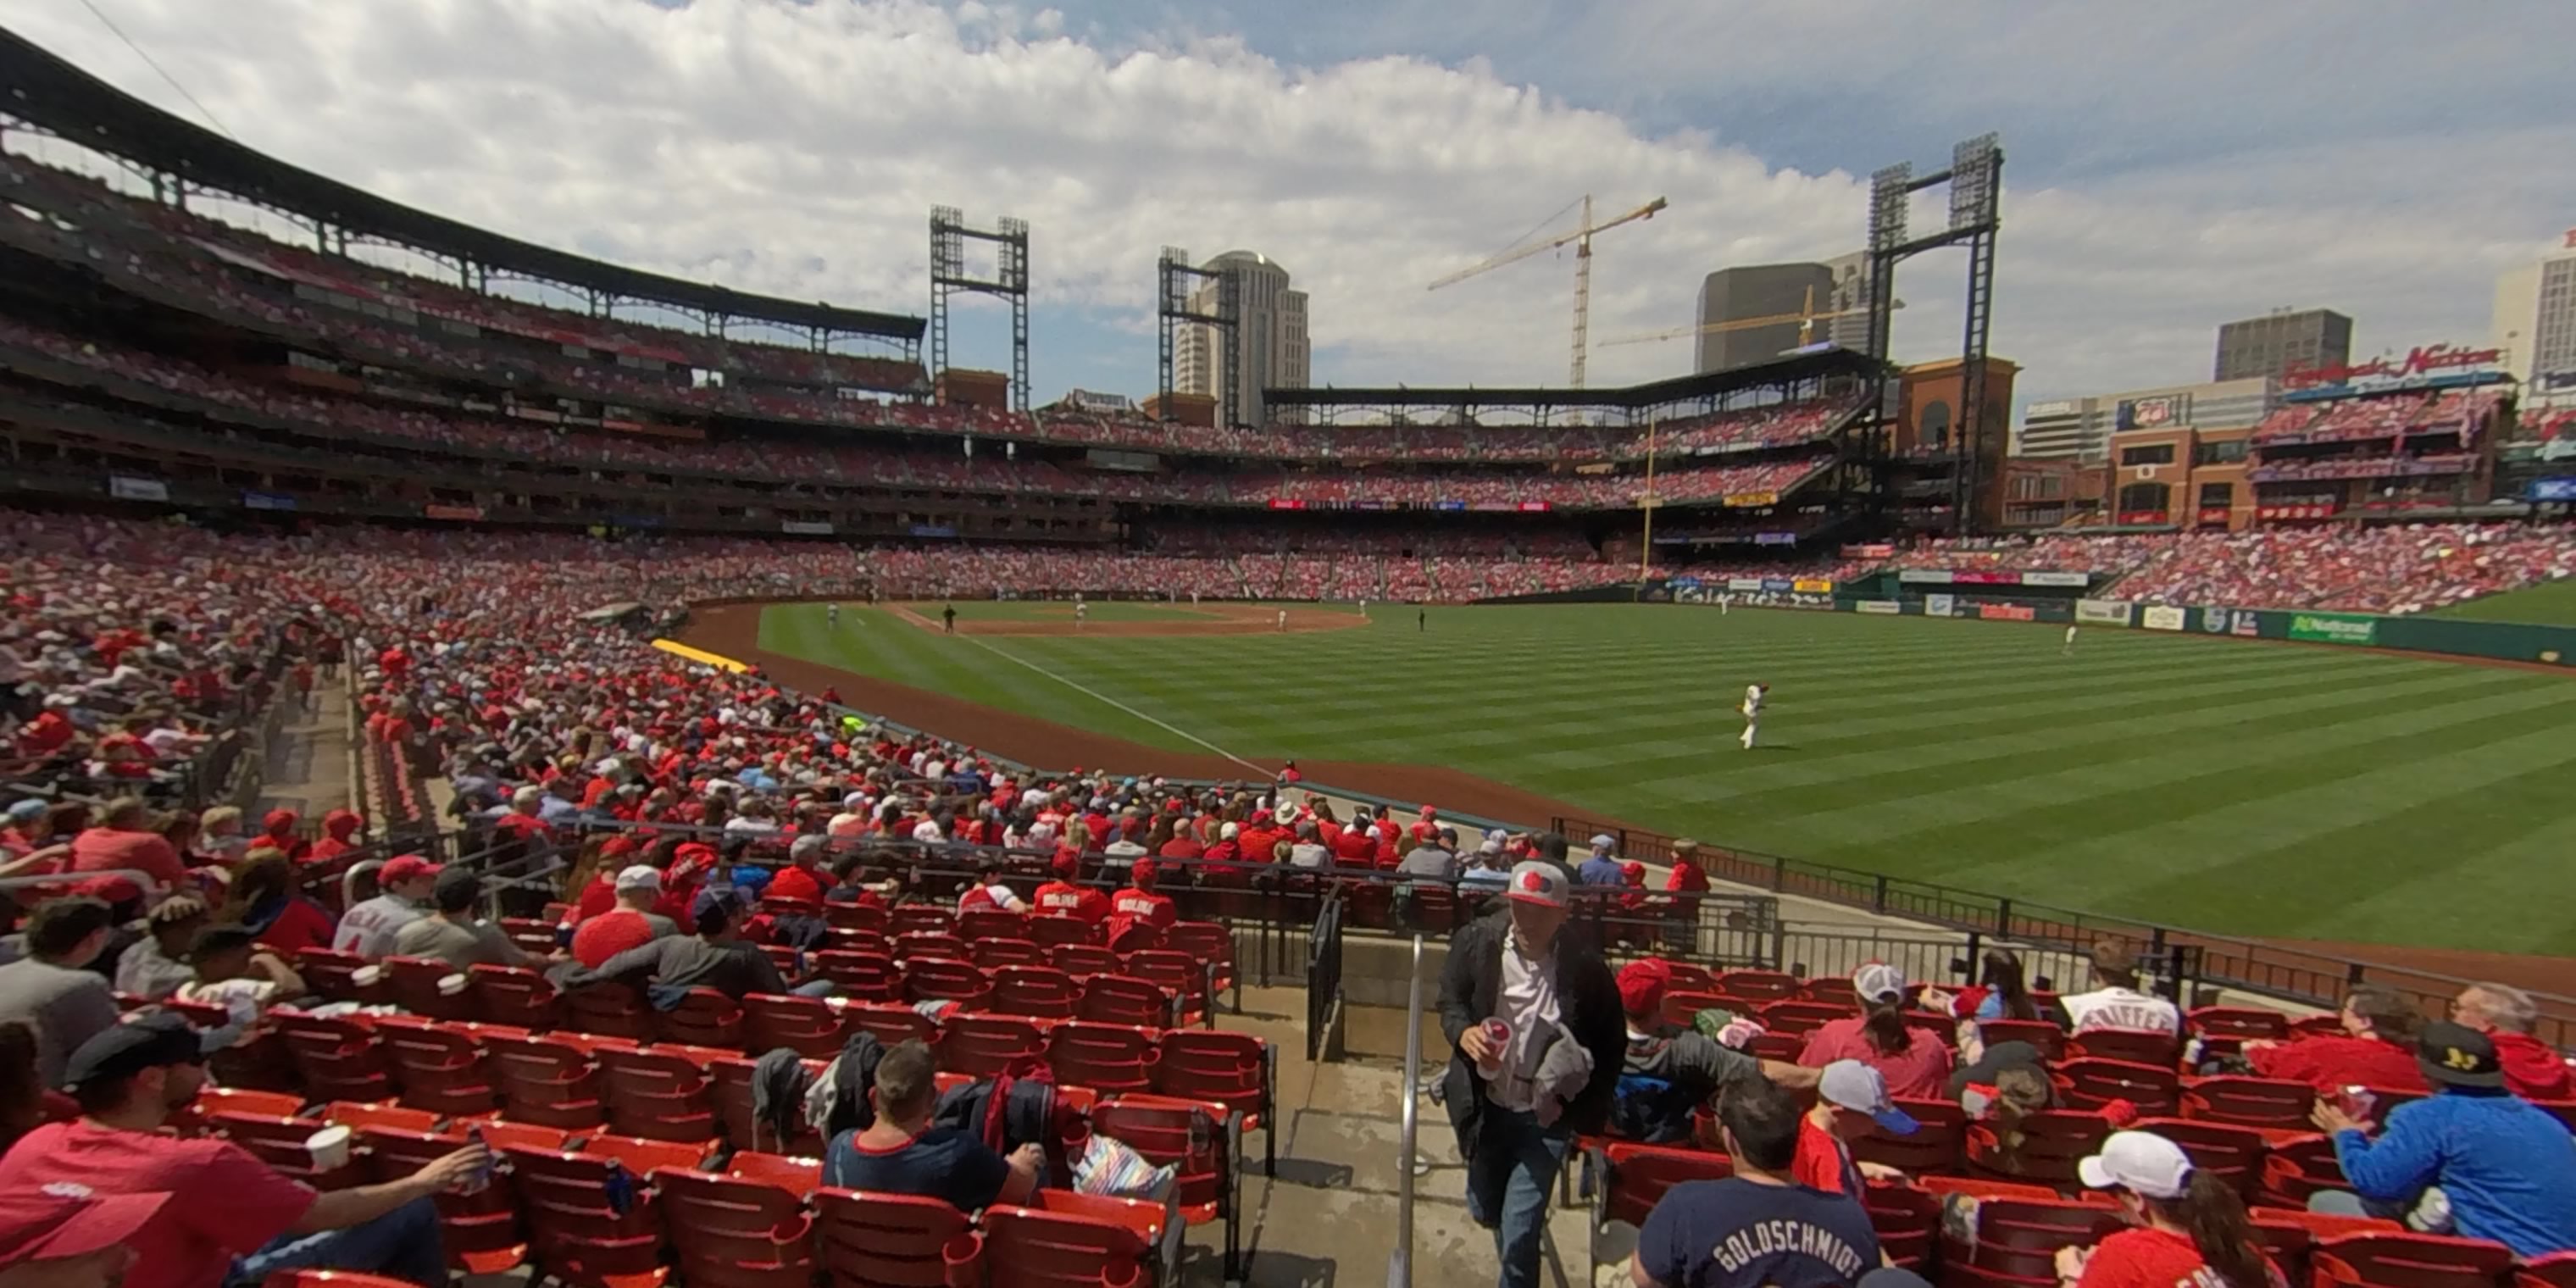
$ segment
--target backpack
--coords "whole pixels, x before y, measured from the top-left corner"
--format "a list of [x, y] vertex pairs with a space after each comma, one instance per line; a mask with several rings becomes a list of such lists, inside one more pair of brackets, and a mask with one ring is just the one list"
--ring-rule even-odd
[[1047, 1154], [1047, 1163], [1040, 1176], [1040, 1188], [1065, 1188], [1070, 1182], [1065, 1136], [1051, 1072], [1043, 1062], [1033, 1057], [1017, 1061], [1000, 1076], [959, 1086], [942, 1095], [932, 1117], [934, 1125], [952, 1127], [976, 1136], [996, 1152], [1006, 1156], [1023, 1144], [1040, 1144]]

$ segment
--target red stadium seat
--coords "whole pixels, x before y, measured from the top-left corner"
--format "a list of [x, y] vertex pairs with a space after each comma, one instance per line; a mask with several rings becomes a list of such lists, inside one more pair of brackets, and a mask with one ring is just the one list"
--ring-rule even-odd
[[742, 1009], [728, 996], [715, 988], [689, 988], [674, 1008], [653, 1013], [652, 1024], [655, 1042], [738, 1049], [744, 1043]]
[[2067, 1187], [2077, 1184], [2076, 1165], [2081, 1158], [2094, 1154], [2112, 1129], [2109, 1122], [2096, 1114], [2065, 1110], [2045, 1110], [2026, 1115], [2018, 1126], [2023, 1140], [2018, 1150], [2009, 1149], [1986, 1124], [1971, 1124], [1968, 1134], [1968, 1159], [1972, 1174]]
[[655, 1036], [653, 1014], [635, 988], [623, 982], [603, 981], [572, 990], [563, 996], [569, 1025], [585, 1034], [615, 1037], [637, 1042], [650, 1041]]
[[1153, 1031], [1135, 1027], [1075, 1021], [1057, 1025], [1050, 1034], [1046, 1058], [1059, 1083], [1088, 1088], [1103, 1096], [1142, 1093], [1153, 1088], [1152, 1066], [1158, 1051], [1159, 1035]]
[[1173, 1020], [1173, 1000], [1165, 990], [1152, 982], [1124, 975], [1105, 974], [1091, 976], [1086, 982], [1076, 1014], [1082, 1019], [1093, 1022], [1155, 1028], [1171, 1027]]
[[610, 1130], [624, 1136], [670, 1142], [704, 1142], [716, 1136], [716, 1123], [708, 1086], [708, 1063], [702, 1063], [683, 1048], [657, 1047], [651, 1050], [605, 1049], [596, 1052]]
[[939, 1038], [939, 1027], [926, 1017], [909, 1006], [898, 1004], [869, 1003], [848, 1005], [843, 1011], [844, 1021], [852, 1032], [865, 1031], [874, 1035], [883, 1044], [890, 1047], [907, 1040], [920, 1040], [935, 1047]]
[[[826, 1144], [798, 1111], [794, 1114], [796, 1130], [784, 1140], [777, 1137], [775, 1128], [756, 1121], [754, 1087], [756, 1063], [752, 1058], [730, 1055], [708, 1061], [706, 1076], [708, 1100], [723, 1138], [737, 1149], [797, 1156], [821, 1154]], [[803, 1060], [808, 1078], [819, 1077], [829, 1062], [821, 1059]]]
[[845, 1015], [823, 999], [785, 995], [751, 994], [742, 1001], [743, 1024], [749, 1051], [762, 1052], [780, 1048], [793, 1049], [802, 1057], [829, 1059], [837, 1055], [846, 1039]]
[[2008, 1041], [2026, 1042], [2037, 1049], [2043, 1062], [2055, 1062], [2065, 1056], [2067, 1039], [2066, 1031], [2047, 1021], [2030, 1020], [1989, 1019], [1978, 1021], [1976, 1026], [1980, 1039], [1989, 1047]]
[[2308, 1084], [2295, 1081], [2236, 1076], [2221, 1076], [2183, 1081], [2182, 1113], [2187, 1118], [2249, 1127], [2303, 1132], [2309, 1130], [2317, 1093]]
[[537, 1031], [553, 1028], [560, 1023], [564, 1006], [558, 993], [542, 975], [531, 969], [478, 964], [468, 971], [480, 1015], [489, 1022]]
[[386, 972], [386, 979], [396, 1003], [409, 1013], [434, 1019], [456, 1022], [470, 1022], [482, 1018], [480, 1003], [469, 990], [451, 994], [441, 991], [440, 982], [447, 977], [465, 973], [442, 960], [412, 957], [388, 956], [380, 963]]
[[1895, 1168], [1911, 1176], [1955, 1172], [1964, 1165], [1969, 1117], [1955, 1100], [1896, 1099], [1894, 1105], [1915, 1118], [1920, 1128], [1912, 1136], [1896, 1136], [1877, 1131], [1850, 1144], [1854, 1158]]
[[2091, 1030], [2074, 1035], [2066, 1048], [2070, 1056], [2116, 1060], [2137, 1064], [2170, 1068], [2178, 1062], [2181, 1042], [2172, 1033], [2156, 1030], [2106, 1029]]
[[2073, 1059], [2057, 1064], [2052, 1072], [2061, 1103], [2072, 1109], [2096, 1110], [2114, 1101], [2128, 1101], [2142, 1116], [2170, 1116], [2179, 1113], [2181, 1098], [2180, 1079], [2170, 1065], [2156, 1066], [2102, 1059]]
[[1108, 1288], [1150, 1282], [1144, 1269], [1159, 1238], [1164, 1211], [1160, 1205], [1052, 1190], [1040, 1192], [1041, 1207], [996, 1207], [984, 1213], [984, 1253], [993, 1283], [1034, 1288]]
[[[816, 1255], [835, 1288], [947, 1288], [956, 1283], [982, 1284], [981, 1246], [966, 1217], [942, 1199], [825, 1189], [814, 1194]], [[951, 1270], [968, 1271], [972, 1278], [952, 1279]]]
[[2197, 1169], [2226, 1179], [2247, 1203], [2252, 1203], [2259, 1192], [2268, 1145], [2261, 1131], [2247, 1127], [2177, 1118], [2142, 1118], [2131, 1125], [2135, 1129], [2161, 1135], [2181, 1148]]
[[1607, 1178], [1597, 1206], [1597, 1221], [1642, 1226], [1648, 1213], [1673, 1185], [1695, 1180], [1722, 1179], [1733, 1174], [1728, 1157], [1707, 1151], [1613, 1141], [1604, 1147], [1602, 1159]]
[[962, 953], [958, 960], [927, 958], [906, 959], [904, 966], [904, 997], [907, 1002], [954, 1001], [964, 1012], [984, 1009], [991, 993], [991, 984], [982, 971], [963, 959]]
[[487, 1033], [481, 1040], [508, 1119], [569, 1130], [584, 1130], [603, 1126], [607, 1116], [592, 1045], [575, 1041], [565, 1035], [520, 1038]]
[[416, 1016], [388, 1015], [377, 1017], [375, 1027], [390, 1058], [404, 1104], [444, 1116], [479, 1116], [494, 1113], [501, 1099], [475, 1024], [443, 1023]]
[[828, 902], [823, 907], [823, 918], [828, 926], [836, 930], [863, 931], [887, 935], [891, 922], [889, 914], [883, 908], [852, 903]]
[[802, 1194], [754, 1180], [687, 1169], [663, 1168], [652, 1173], [683, 1279], [694, 1288], [809, 1288], [816, 1270], [811, 1243], [811, 1218], [804, 1209]]
[[1080, 1004], [1081, 990], [1072, 977], [1050, 966], [1003, 966], [989, 973], [994, 988], [989, 1008], [997, 1013], [1042, 1019], [1069, 1019], [1074, 1017]]
[[970, 941], [970, 955], [974, 964], [989, 973], [999, 969], [1017, 967], [1046, 967], [1052, 959], [1049, 950], [1028, 939], [994, 937]]
[[354, 1017], [333, 1018], [278, 1012], [268, 1018], [283, 1041], [296, 1073], [305, 1090], [316, 1100], [380, 1101], [395, 1098], [392, 1065], [371, 1024]]
[[1197, 1225], [1221, 1220], [1227, 1223], [1224, 1272], [1227, 1281], [1240, 1279], [1240, 1209], [1235, 1184], [1235, 1150], [1223, 1107], [1155, 1096], [1129, 1096], [1102, 1101], [1089, 1112], [1092, 1130], [1128, 1145], [1156, 1164], [1175, 1167], [1177, 1206], [1186, 1224]]
[[902, 975], [893, 957], [884, 954], [831, 950], [815, 954], [814, 965], [832, 983], [840, 994], [852, 1000], [874, 1002], [889, 1002], [901, 1000]]
[[2401, 1232], [2372, 1232], [2319, 1239], [2310, 1253], [2316, 1288], [2489, 1288], [2511, 1269], [2514, 1254], [2503, 1245], [2486, 1241]]
[[1048, 1041], [1032, 1021], [1015, 1017], [980, 1015], [956, 1015], [945, 1022], [939, 1048], [939, 1067], [981, 1079], [995, 1077], [1027, 1060], [1043, 1055]]

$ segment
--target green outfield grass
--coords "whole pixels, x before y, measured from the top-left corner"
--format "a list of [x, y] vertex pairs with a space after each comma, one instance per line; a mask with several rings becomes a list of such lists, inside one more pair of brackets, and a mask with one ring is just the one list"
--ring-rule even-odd
[[[812, 605], [766, 609], [762, 647], [1156, 745], [1205, 750], [1114, 702], [1265, 765], [1284, 757], [1444, 764], [1661, 829], [1740, 846], [2213, 931], [2564, 954], [2576, 948], [2576, 681], [2535, 672], [2192, 636], [2087, 627], [2074, 657], [2061, 656], [2060, 627], [1662, 605], [1433, 608], [1421, 633], [1408, 609], [1362, 629], [1307, 635], [1120, 639], [939, 637], [869, 611], [829, 633]], [[1774, 685], [1763, 751], [1741, 751], [1736, 701], [1755, 679]]]
[[2519, 590], [2483, 597], [2437, 610], [2432, 615], [2484, 621], [2548, 625], [2576, 626], [2576, 577], [2536, 585]]
[[[975, 621], [1038, 621], [1071, 623], [1074, 619], [1074, 605], [1069, 601], [1005, 601], [975, 600], [956, 603], [960, 623]], [[1086, 622], [1182, 622], [1211, 620], [1210, 613], [1192, 611], [1186, 604], [1115, 601], [1091, 601], [1087, 606]], [[940, 601], [919, 601], [902, 605], [919, 615], [938, 621], [946, 604]]]

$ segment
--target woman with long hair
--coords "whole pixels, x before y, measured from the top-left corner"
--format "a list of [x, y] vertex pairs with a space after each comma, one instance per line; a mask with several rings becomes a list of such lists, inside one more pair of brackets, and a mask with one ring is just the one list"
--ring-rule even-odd
[[1797, 1064], [1817, 1069], [1838, 1060], [1858, 1060], [1879, 1071], [1892, 1098], [1930, 1098], [1943, 1096], [1954, 1064], [1949, 1046], [1936, 1034], [1908, 1022], [1908, 983], [1902, 970], [1883, 962], [1868, 962], [1855, 971], [1852, 982], [1864, 1008], [1862, 1016], [1831, 1021], [1809, 1033]]
[[213, 920], [218, 924], [239, 924], [253, 931], [259, 943], [288, 958], [307, 948], [328, 948], [333, 938], [336, 919], [302, 894], [295, 880], [293, 861], [280, 851], [264, 848], [250, 852], [231, 876], [225, 903]]
[[2262, 1251], [2237, 1190], [2218, 1175], [2195, 1168], [2179, 1146], [2149, 1131], [2122, 1131], [2107, 1137], [2099, 1154], [2080, 1161], [2078, 1174], [2087, 1187], [2112, 1191], [2132, 1227], [2108, 1236], [2090, 1249], [2066, 1247], [2057, 1254], [2060, 1278], [2083, 1288], [2114, 1284], [2163, 1283], [2212, 1285], [2216, 1288], [2271, 1288], [2285, 1281]]

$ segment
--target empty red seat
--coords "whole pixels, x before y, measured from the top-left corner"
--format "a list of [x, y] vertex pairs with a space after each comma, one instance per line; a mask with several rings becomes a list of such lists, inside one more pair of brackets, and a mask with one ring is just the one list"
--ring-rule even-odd
[[1855, 1159], [1891, 1166], [1912, 1176], [1956, 1171], [1964, 1165], [1969, 1117], [1955, 1100], [1895, 1099], [1895, 1106], [1914, 1117], [1920, 1127], [1912, 1136], [1897, 1136], [1877, 1131], [1850, 1144]]
[[389, 985], [380, 982], [372, 987], [360, 985], [353, 976], [372, 963], [354, 953], [318, 948], [309, 948], [296, 953], [296, 970], [313, 992], [329, 1001], [355, 1001], [373, 1004], [388, 1001], [391, 995]]
[[1173, 1030], [1162, 1036], [1153, 1072], [1155, 1090], [1164, 1096], [1217, 1104], [1242, 1117], [1244, 1130], [1260, 1130], [1268, 1118], [1273, 1054], [1262, 1038], [1244, 1032], [1202, 1030]]
[[2152, 1132], [2173, 1142], [2190, 1158], [2196, 1171], [2207, 1172], [2227, 1180], [2250, 1205], [2260, 1188], [2267, 1143], [2261, 1132], [2249, 1127], [2176, 1118], [2142, 1118], [2132, 1125], [2135, 1130]]
[[2019, 1278], [2055, 1281], [2054, 1260], [2060, 1248], [2090, 1246], [2122, 1227], [2118, 1212], [2102, 1206], [2073, 1202], [1990, 1198], [1981, 1201], [1976, 1216], [1976, 1242], [1968, 1258], [1951, 1258], [1985, 1270]]
[[1858, 1008], [1860, 1003], [1855, 985], [1848, 976], [1824, 976], [1803, 981], [1799, 990], [1800, 996], [1813, 1001], [1826, 1002]]
[[1209, 1016], [1210, 1008], [1210, 964], [1187, 953], [1169, 949], [1148, 949], [1129, 952], [1123, 974], [1154, 984], [1173, 997], [1174, 1005], [1172, 1024], [1182, 1026], [1197, 1024]]
[[1057, 947], [1052, 954], [1053, 965], [1079, 980], [1083, 980], [1095, 975], [1118, 974], [1124, 966], [1118, 955], [1104, 947], [1089, 943], [1078, 943]]
[[2300, 1081], [2239, 1076], [2221, 1076], [2183, 1081], [2182, 1114], [2191, 1119], [2259, 1128], [2305, 1132], [2310, 1129], [2316, 1094], [2312, 1086]]
[[1162, 987], [1149, 981], [1120, 974], [1096, 974], [1086, 980], [1077, 1015], [1085, 1021], [1165, 1029], [1172, 1025], [1173, 1004], [1170, 996]]
[[814, 965], [842, 996], [859, 1001], [895, 1001], [901, 998], [902, 975], [892, 956], [878, 953], [835, 950], [815, 953]]
[[1760, 1003], [1790, 999], [1800, 995], [1802, 985], [1799, 979], [1783, 972], [1764, 970], [1731, 970], [1720, 973], [1713, 981], [1716, 993], [1726, 996]]
[[[702, 1147], [602, 1135], [575, 1153], [515, 1146], [504, 1148], [531, 1241], [531, 1252], [540, 1272], [586, 1288], [651, 1288], [667, 1278], [660, 1251], [665, 1237], [658, 1203], [646, 1179], [657, 1167], [691, 1168], [702, 1162]], [[611, 1177], [623, 1172], [624, 1201], [612, 1197]]]
[[2400, 1231], [2342, 1235], [2319, 1240], [2310, 1253], [2315, 1288], [2489, 1288], [2511, 1269], [2514, 1257], [2504, 1245], [2487, 1241], [2420, 1234]]
[[565, 1013], [570, 1027], [587, 1034], [616, 1037], [638, 1042], [653, 1040], [654, 1035], [652, 1013], [636, 989], [626, 983], [611, 980], [587, 985], [567, 992], [564, 996]]
[[804, 1209], [803, 1195], [753, 1179], [666, 1167], [651, 1173], [684, 1280], [695, 1288], [809, 1288], [816, 1268], [811, 1243], [811, 1219]]
[[1070, 1019], [1077, 1013], [1082, 991], [1071, 976], [1058, 969], [1042, 965], [1004, 966], [989, 972], [993, 990], [988, 1006], [995, 1013], [1047, 1019]]
[[828, 901], [823, 905], [822, 916], [827, 925], [836, 930], [864, 931], [884, 934], [889, 932], [890, 916], [882, 907]]
[[979, 1078], [995, 1077], [1019, 1063], [1042, 1055], [1047, 1046], [1045, 1037], [1032, 1022], [1024, 1018], [986, 1015], [953, 1015], [943, 1027], [939, 1050], [939, 1065], [943, 1069]]
[[1051, 961], [1053, 950], [1070, 945], [1098, 945], [1100, 928], [1096, 923], [1069, 916], [1038, 915], [1030, 918], [1026, 926], [1030, 940], [1049, 952]]
[[2080, 1159], [2096, 1152], [2111, 1130], [2109, 1122], [2097, 1114], [2070, 1110], [2044, 1110], [2026, 1115], [2017, 1126], [2022, 1139], [2018, 1149], [2006, 1148], [1991, 1126], [1981, 1123], [1971, 1124], [1968, 1135], [1968, 1158], [1973, 1172], [2070, 1188], [2077, 1183], [2076, 1166]]
[[2067, 1037], [2065, 1030], [2050, 1022], [2037, 1020], [1989, 1019], [1978, 1021], [1976, 1026], [1980, 1039], [1989, 1047], [2008, 1041], [2018, 1041], [2028, 1043], [2037, 1049], [2043, 1061], [2054, 1062], [2064, 1056]]
[[955, 914], [946, 909], [928, 905], [912, 904], [894, 910], [890, 918], [889, 933], [896, 935], [920, 933], [949, 933], [955, 928]]
[[1034, 1207], [996, 1207], [984, 1213], [984, 1256], [992, 1284], [1024, 1288], [1113, 1288], [1118, 1285], [1150, 1282], [1143, 1270], [1160, 1236], [1164, 1210], [1160, 1204], [1042, 1190]]
[[734, 1153], [727, 1162], [728, 1174], [761, 1181], [802, 1195], [810, 1195], [821, 1187], [822, 1160], [815, 1156], [778, 1154], [759, 1151], [745, 1150]]
[[2069, 1055], [2116, 1060], [2139, 1064], [2170, 1068], [2178, 1063], [2181, 1043], [2174, 1034], [2165, 1031], [2104, 1028], [2075, 1034], [2067, 1047]]
[[455, 1022], [470, 1022], [481, 1017], [479, 1002], [469, 990], [449, 994], [440, 988], [441, 980], [465, 973], [443, 960], [413, 957], [388, 956], [380, 963], [386, 973], [386, 981], [397, 1004], [405, 1011], [416, 1015]]
[[915, 1038], [935, 1047], [939, 1034], [938, 1026], [910, 1006], [890, 1003], [855, 1003], [843, 1008], [844, 1020], [852, 1031], [865, 1031], [875, 1035], [880, 1042], [890, 1047]]
[[1641, 1226], [1649, 1212], [1672, 1186], [1693, 1180], [1722, 1179], [1733, 1174], [1728, 1157], [1704, 1150], [1639, 1144], [1631, 1142], [1612, 1142], [1604, 1148], [1603, 1157], [1608, 1178], [1598, 1205], [1599, 1219]]
[[306, 1092], [315, 1100], [383, 1101], [395, 1097], [391, 1060], [378, 1041], [373, 1026], [357, 1016], [331, 1018], [279, 1012], [270, 1017]]
[[1863, 1201], [1884, 1256], [1895, 1266], [1920, 1270], [1929, 1260], [1941, 1217], [1941, 1202], [1936, 1196], [1905, 1184], [1873, 1182], [1866, 1184]]
[[1738, 1000], [1722, 996], [1710, 991], [1686, 991], [1668, 990], [1662, 1002], [1661, 1018], [1666, 1025], [1677, 1027], [1691, 1027], [1699, 1011], [1713, 1009], [1748, 1014], [1751, 1009]]
[[1163, 947], [1186, 954], [1212, 969], [1214, 990], [1221, 991], [1235, 987], [1238, 981], [1235, 969], [1233, 934], [1227, 926], [1205, 921], [1184, 921], [1165, 928]]
[[481, 1040], [508, 1119], [570, 1130], [597, 1128], [606, 1121], [593, 1046], [572, 1040], [566, 1035], [515, 1037], [487, 1034]]
[[[835, 1288], [946, 1288], [955, 1283], [982, 1284], [979, 1240], [971, 1231], [966, 1217], [943, 1199], [822, 1188], [813, 1195], [815, 1254]], [[971, 1278], [951, 1279], [951, 1268], [971, 1273]]]
[[1761, 1024], [1769, 1031], [1792, 1036], [1805, 1034], [1833, 1021], [1856, 1015], [1855, 1009], [1837, 1004], [1794, 999], [1767, 1003], [1759, 1012]]
[[560, 1025], [563, 1007], [560, 995], [539, 972], [528, 968], [476, 964], [468, 972], [479, 1013], [488, 1022], [539, 1031]]
[[908, 965], [922, 961], [941, 960], [963, 963], [971, 962], [971, 953], [965, 941], [952, 932], [901, 932], [892, 937], [894, 956]]
[[501, 1099], [475, 1025], [441, 1022], [417, 1016], [388, 1015], [377, 1017], [375, 1028], [393, 1065], [403, 1104], [444, 1116], [478, 1116], [494, 1112]]
[[741, 1009], [727, 994], [712, 988], [699, 987], [687, 989], [676, 1006], [652, 1014], [654, 1041], [738, 1050], [743, 1045], [744, 1035]]
[[1156, 1056], [1159, 1034], [1138, 1027], [1076, 1021], [1057, 1025], [1050, 1034], [1047, 1055], [1053, 1073], [1060, 1083], [1088, 1088], [1104, 1096], [1145, 1092], [1152, 1088], [1151, 1066]]
[[2205, 1055], [2237, 1054], [2246, 1040], [2286, 1041], [2291, 1033], [2288, 1017], [2281, 1012], [2259, 1007], [2206, 1006], [2193, 1009], [2186, 1015], [2187, 1031], [2203, 1040]]
[[1049, 950], [1027, 939], [994, 937], [970, 941], [969, 951], [973, 964], [988, 972], [1003, 968], [1047, 966], [1051, 960]]
[[[443, 1245], [452, 1267], [473, 1274], [501, 1274], [526, 1262], [528, 1252], [513, 1172], [496, 1168], [489, 1184], [474, 1193], [447, 1193], [437, 1197]], [[358, 1137], [365, 1150], [370, 1179], [378, 1184], [404, 1180], [428, 1164], [463, 1147], [467, 1140], [463, 1126], [444, 1133], [381, 1124], [358, 1127]], [[492, 1122], [480, 1126], [487, 1146], [497, 1152], [513, 1147], [557, 1151], [565, 1148], [564, 1134], [536, 1125]]]
[[673, 1048], [659, 1047], [649, 1050], [605, 1048], [596, 1053], [609, 1128], [618, 1134], [644, 1139], [678, 1142], [704, 1142], [716, 1136], [714, 1112], [708, 1086], [707, 1065]]
[[2181, 1104], [2180, 1077], [2170, 1065], [2158, 1066], [2103, 1059], [2078, 1058], [2058, 1063], [2052, 1071], [2062, 1105], [2079, 1110], [2099, 1109], [2113, 1101], [2122, 1099], [2133, 1105], [2142, 1116], [2161, 1117], [2177, 1115]]
[[970, 945], [987, 939], [1024, 940], [1029, 939], [1028, 916], [997, 908], [978, 908], [961, 913], [956, 920], [954, 934]]
[[981, 970], [964, 960], [962, 953], [959, 960], [908, 958], [904, 964], [904, 997], [907, 1002], [954, 1001], [964, 1011], [982, 1010], [990, 998], [991, 984]]
[[172, 1115], [171, 1125], [186, 1134], [204, 1131], [207, 1119], [218, 1113], [234, 1113], [272, 1117], [294, 1117], [299, 1115], [306, 1101], [298, 1093], [205, 1086], [191, 1102]]
[[742, 1000], [743, 1025], [749, 1051], [764, 1052], [782, 1047], [797, 1051], [802, 1057], [829, 1059], [837, 1055], [846, 1038], [845, 1014], [822, 999], [785, 995], [753, 994]]
[[1175, 1168], [1176, 1202], [1184, 1223], [1198, 1225], [1220, 1220], [1227, 1223], [1224, 1275], [1229, 1282], [1239, 1279], [1240, 1248], [1239, 1209], [1235, 1180], [1234, 1137], [1225, 1125], [1226, 1113], [1221, 1107], [1159, 1096], [1127, 1096], [1100, 1102], [1089, 1112], [1092, 1130], [1125, 1143], [1153, 1162]]
[[2263, 1166], [2262, 1196], [2265, 1205], [2303, 1210], [2312, 1196], [2319, 1191], [2349, 1188], [2330, 1137], [2319, 1132], [2299, 1135], [2273, 1135]]

